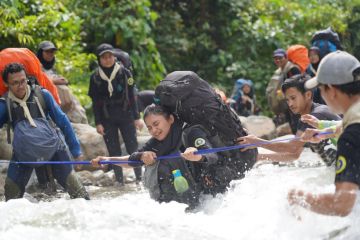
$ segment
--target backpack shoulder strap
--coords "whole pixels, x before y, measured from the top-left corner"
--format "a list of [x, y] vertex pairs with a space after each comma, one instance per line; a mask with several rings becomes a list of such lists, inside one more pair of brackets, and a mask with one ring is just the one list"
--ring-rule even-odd
[[[47, 109], [47, 108], [45, 100], [43, 94], [41, 90], [42, 89], [41, 87], [37, 85], [33, 85], [32, 90], [33, 88], [35, 99], [35, 101], [37, 101], [40, 112], [41, 112], [43, 116], [45, 111], [46, 113]], [[43, 117], [45, 117], [44, 115]]]
[[6, 102], [7, 109], [8, 113], [7, 132], [7, 140], [8, 144], [11, 144], [11, 129], [12, 119], [13, 121], [12, 117], [11, 100], [8, 96], [8, 92], [7, 92], [3, 95], [2, 100], [3, 98]]

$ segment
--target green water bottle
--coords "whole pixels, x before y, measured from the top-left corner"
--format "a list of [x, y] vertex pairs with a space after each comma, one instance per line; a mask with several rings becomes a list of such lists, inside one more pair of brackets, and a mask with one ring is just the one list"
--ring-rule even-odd
[[174, 186], [177, 193], [182, 193], [186, 192], [189, 188], [188, 182], [187, 181], [182, 175], [180, 170], [178, 169], [174, 170], [173, 169], [172, 173], [174, 177]]

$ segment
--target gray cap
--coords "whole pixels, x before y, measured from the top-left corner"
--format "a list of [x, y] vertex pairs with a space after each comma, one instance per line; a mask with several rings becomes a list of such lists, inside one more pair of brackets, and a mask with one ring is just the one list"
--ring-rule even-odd
[[353, 71], [360, 67], [360, 63], [355, 57], [348, 53], [344, 51], [335, 51], [325, 56], [320, 62], [316, 77], [306, 81], [305, 86], [308, 90], [316, 87], [320, 84], [341, 85], [349, 83], [360, 80], [360, 78], [354, 78]]
[[50, 50], [50, 49], [54, 50], [58, 50], [57, 49], [54, 44], [50, 41], [44, 41], [39, 44], [39, 49], [46, 50]]

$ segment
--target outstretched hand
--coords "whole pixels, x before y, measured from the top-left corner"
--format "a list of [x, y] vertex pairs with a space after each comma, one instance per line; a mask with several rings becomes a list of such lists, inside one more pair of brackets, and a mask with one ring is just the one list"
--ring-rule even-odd
[[100, 156], [96, 157], [95, 159], [93, 159], [90, 161], [92, 166], [94, 167], [98, 167], [102, 168], [103, 166], [98, 162], [102, 161], [106, 161], [108, 157], [104, 156]]
[[301, 116], [301, 121], [315, 128], [319, 128], [319, 119], [309, 114], [306, 114]]
[[189, 147], [184, 151], [185, 152], [181, 154], [182, 157], [189, 161], [200, 161], [202, 159], [202, 155], [198, 154], [195, 154], [195, 153], [197, 150], [198, 149], [193, 147]]
[[[336, 132], [333, 131], [333, 129], [329, 128], [321, 130], [317, 129], [315, 129], [307, 128], [302, 134], [300, 140], [304, 142], [317, 143], [321, 142], [321, 141], [329, 138], [336, 137]], [[324, 133], [332, 133], [330, 132], [335, 132], [332, 134], [321, 134]]]
[[143, 120], [142, 119], [138, 119], [134, 121], [134, 122], [136, 129], [138, 129], [140, 132], [144, 127], [145, 125]]
[[[247, 144], [260, 144], [263, 140], [254, 135], [248, 135], [246, 136], [237, 138], [238, 144], [242, 145]], [[256, 146], [250, 146], [252, 147], [248, 146], [250, 147], [243, 148], [239, 151], [247, 151], [245, 150], [256, 148]]]

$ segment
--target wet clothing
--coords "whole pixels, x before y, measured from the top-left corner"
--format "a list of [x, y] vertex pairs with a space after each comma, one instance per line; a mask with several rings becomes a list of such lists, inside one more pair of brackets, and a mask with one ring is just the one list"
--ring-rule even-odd
[[[193, 176], [195, 177], [195, 181], [200, 185], [202, 192], [211, 194], [224, 193], [232, 180], [242, 178], [247, 170], [251, 169], [256, 160], [257, 153], [256, 149], [252, 149], [245, 152], [241, 152], [238, 150], [214, 153], [204, 155], [202, 160], [198, 162], [193, 162], [192, 167]], [[187, 126], [183, 131], [183, 143], [185, 148], [194, 147], [200, 150], [205, 149], [222, 147], [226, 146], [218, 135], [212, 135], [202, 125], [193, 125], [191, 126]]]
[[[319, 154], [322, 159], [328, 166], [332, 165], [332, 163], [334, 163], [336, 159], [336, 151], [337, 153], [336, 147], [332, 144], [330, 139], [326, 139], [328, 140], [324, 140], [319, 143], [309, 143], [306, 145], [311, 147], [310, 148], [315, 152]], [[323, 105], [315, 103], [313, 103], [310, 114], [320, 120], [333, 120], [337, 121], [342, 119], [337, 115], [331, 112], [327, 105]], [[298, 126], [298, 131], [302, 131], [303, 132], [308, 128], [314, 128], [309, 125], [301, 121], [299, 121]]]
[[[17, 164], [14, 162], [19, 160], [14, 155], [9, 165], [7, 175], [5, 182], [5, 195], [6, 201], [17, 198], [22, 198], [25, 192], [25, 188], [31, 176], [32, 172], [34, 168], [26, 165], [21, 164]], [[51, 170], [53, 176], [57, 181], [69, 194], [71, 198], [76, 198], [80, 197], [82, 198], [89, 199], [88, 193], [86, 191], [84, 187], [76, 175], [71, 165], [58, 164], [52, 166]], [[70, 161], [71, 157], [66, 149], [66, 146], [63, 146], [58, 150], [50, 161]]]
[[[91, 98], [93, 103], [93, 108], [96, 125], [102, 124], [106, 133], [103, 137], [109, 153], [109, 156], [121, 156], [122, 154], [119, 138], [119, 129], [121, 133], [128, 154], [132, 154], [138, 148], [138, 144], [136, 136], [136, 129], [134, 121], [140, 118], [136, 98], [134, 81], [129, 70], [125, 69], [121, 63], [117, 63], [110, 68], [101, 68], [105, 74], [109, 79], [114, 74], [114, 78], [111, 82], [111, 94], [109, 91], [109, 82], [101, 78], [99, 69], [91, 76], [89, 90], [88, 94]], [[117, 181], [123, 184], [123, 172], [121, 166], [110, 165], [114, 170]], [[141, 179], [141, 168], [136, 168], [134, 169], [137, 181]], [[115, 73], [114, 70], [116, 64], [120, 65], [120, 69]]]
[[[70, 161], [73, 157], [77, 157], [81, 155], [80, 144], [68, 119], [57, 104], [51, 95], [47, 90], [43, 89], [41, 91], [46, 107], [43, 111], [47, 119], [51, 119], [61, 130], [64, 135], [66, 143], [62, 140], [58, 149], [50, 160], [51, 161]], [[5, 194], [6, 200], [22, 197], [25, 191], [25, 187], [30, 177], [34, 167], [32, 166], [16, 164], [15, 161], [24, 161], [24, 159], [18, 159], [14, 151], [8, 170], [7, 177], [5, 183]], [[85, 189], [74, 173], [71, 165], [55, 165], [52, 170], [55, 178], [69, 193], [71, 197], [83, 197], [88, 199], [88, 195]], [[29, 121], [25, 118], [23, 109], [16, 102], [11, 102], [12, 119], [11, 123], [13, 127], [21, 121]], [[27, 105], [31, 114], [32, 118], [41, 118], [38, 107], [34, 102], [34, 91], [32, 91], [27, 101]], [[9, 115], [6, 100], [1, 98], [0, 103], [0, 127], [2, 127], [4, 123], [8, 122]]]
[[357, 102], [349, 108], [347, 112], [344, 114], [343, 125], [344, 130], [340, 137], [338, 141], [338, 147], [336, 167], [336, 173], [335, 182], [351, 182], [358, 185], [360, 188], [360, 122], [360, 102]]
[[[145, 185], [149, 190], [151, 197], [157, 201], [162, 202], [166, 202], [175, 201], [188, 204], [191, 207], [198, 205], [199, 195], [198, 187], [189, 169], [192, 162], [186, 161], [180, 157], [176, 158], [166, 159], [156, 161], [156, 163], [150, 166], [145, 166], [144, 181]], [[146, 143], [144, 147], [140, 149], [129, 157], [129, 160], [140, 160], [141, 156], [144, 151], [150, 151], [155, 152], [158, 157], [180, 152], [184, 150], [183, 148], [181, 139], [182, 135], [182, 124], [180, 121], [176, 120], [172, 125], [169, 133], [164, 140], [160, 141], [152, 138]], [[180, 169], [182, 174], [186, 179], [189, 185], [189, 189], [185, 192], [181, 194], [176, 192], [173, 182], [174, 182], [174, 178], [172, 174], [172, 170]], [[130, 164], [133, 166], [139, 166], [139, 164]]]

